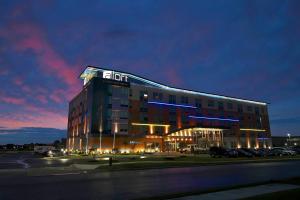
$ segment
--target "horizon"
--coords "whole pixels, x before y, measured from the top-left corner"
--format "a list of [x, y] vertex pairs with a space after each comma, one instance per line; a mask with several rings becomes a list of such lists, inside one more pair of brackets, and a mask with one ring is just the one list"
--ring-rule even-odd
[[[300, 109], [298, 105], [300, 101], [300, 47], [296, 45], [300, 37], [299, 13], [296, 8], [300, 5], [299, 1], [263, 1], [228, 1], [215, 4], [208, 1], [191, 1], [183, 3], [179, 1], [166, 1], [162, 2], [144, 1], [135, 2], [129, 1], [107, 1], [90, 3], [58, 1], [47, 2], [31, 1], [26, 3], [10, 1], [0, 3], [0, 10], [2, 14], [0, 21], [0, 42], [3, 47], [0, 60], [0, 138], [1, 144], [11, 141], [46, 141], [64, 134], [67, 128], [68, 102], [79, 93], [83, 85], [79, 77], [80, 73], [87, 65], [106, 66], [114, 70], [127, 72], [174, 87], [260, 101], [269, 102], [268, 108], [272, 136], [286, 136], [288, 132], [293, 136], [300, 136]], [[54, 7], [57, 15], [52, 15]]]

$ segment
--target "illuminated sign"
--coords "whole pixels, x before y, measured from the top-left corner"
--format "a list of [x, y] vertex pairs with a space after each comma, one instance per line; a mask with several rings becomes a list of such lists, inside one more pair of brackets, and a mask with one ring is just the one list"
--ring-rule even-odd
[[123, 81], [128, 82], [128, 76], [122, 73], [112, 71], [104, 70], [103, 73], [103, 78], [106, 79], [110, 79], [118, 81]]

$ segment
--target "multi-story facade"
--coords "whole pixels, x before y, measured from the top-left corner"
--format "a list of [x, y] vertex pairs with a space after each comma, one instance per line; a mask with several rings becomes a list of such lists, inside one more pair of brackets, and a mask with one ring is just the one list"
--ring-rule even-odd
[[101, 151], [110, 151], [115, 148], [124, 151], [174, 151], [188, 145], [200, 148], [207, 148], [214, 145], [236, 148], [242, 147], [251, 148], [266, 148], [271, 146], [271, 137], [268, 113], [267, 103], [256, 101], [199, 92], [171, 87], [128, 73], [88, 66], [80, 76], [84, 81], [83, 90], [69, 102], [68, 131], [68, 137], [67, 146], [69, 150], [87, 151], [94, 149]]

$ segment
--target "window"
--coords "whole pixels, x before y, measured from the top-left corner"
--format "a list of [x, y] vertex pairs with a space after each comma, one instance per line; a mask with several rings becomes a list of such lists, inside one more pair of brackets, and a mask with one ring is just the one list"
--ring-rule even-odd
[[255, 114], [258, 115], [259, 115], [259, 108], [257, 107], [255, 107]]
[[247, 106], [247, 110], [248, 112], [252, 112], [252, 107], [251, 106]]
[[153, 98], [154, 100], [158, 100], [162, 101], [163, 96], [162, 93], [153, 92]]
[[232, 110], [233, 109], [233, 105], [230, 101], [228, 104], [227, 102], [227, 106], [228, 110]]
[[208, 100], [208, 107], [214, 107], [214, 101], [212, 100]]
[[148, 109], [143, 107], [141, 107], [140, 110], [140, 112], [148, 112]]
[[241, 113], [243, 112], [243, 106], [240, 104], [238, 104], [238, 112]]
[[184, 104], [188, 104], [188, 97], [182, 96], [181, 99], [181, 103]]
[[159, 100], [162, 101], [163, 99], [163, 94], [161, 93], [159, 93]]
[[169, 95], [169, 103], [176, 104], [176, 96], [174, 95]]
[[129, 104], [128, 99], [121, 99], [120, 106], [123, 107], [128, 107], [128, 102]]
[[120, 119], [128, 119], [128, 112], [120, 112], [119, 115], [120, 115]]
[[195, 99], [195, 106], [199, 108], [203, 107], [202, 106], [202, 104], [201, 99]]
[[223, 102], [218, 102], [218, 110], [224, 110], [224, 106]]
[[148, 101], [148, 95], [146, 91], [140, 91], [140, 101]]

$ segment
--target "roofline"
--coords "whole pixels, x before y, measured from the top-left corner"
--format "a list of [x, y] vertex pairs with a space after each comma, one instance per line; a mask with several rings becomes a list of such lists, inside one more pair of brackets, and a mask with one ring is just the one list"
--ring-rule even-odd
[[225, 98], [229, 98], [233, 100], [238, 100], [247, 101], [251, 101], [248, 103], [253, 103], [266, 104], [266, 105], [271, 103], [267, 102], [264, 102], [255, 100], [239, 98], [235, 97], [222, 95], [211, 93], [204, 92], [192, 90], [181, 88], [172, 87], [159, 82], [150, 80], [139, 75], [134, 75], [134, 74], [122, 71], [118, 71], [113, 69], [106, 68], [93, 66], [91, 65], [87, 65], [84, 70], [83, 70], [81, 74], [80, 72], [79, 79], [81, 75], [88, 67], [99, 69], [102, 70], [110, 70], [118, 72], [127, 74], [129, 75], [138, 77], [146, 80], [149, 81], [159, 84], [163, 86], [171, 88], [171, 89], [182, 90], [189, 92], [195, 93], [199, 93], [200, 96], [202, 92], [203, 95], [213, 95], [217, 97]]

